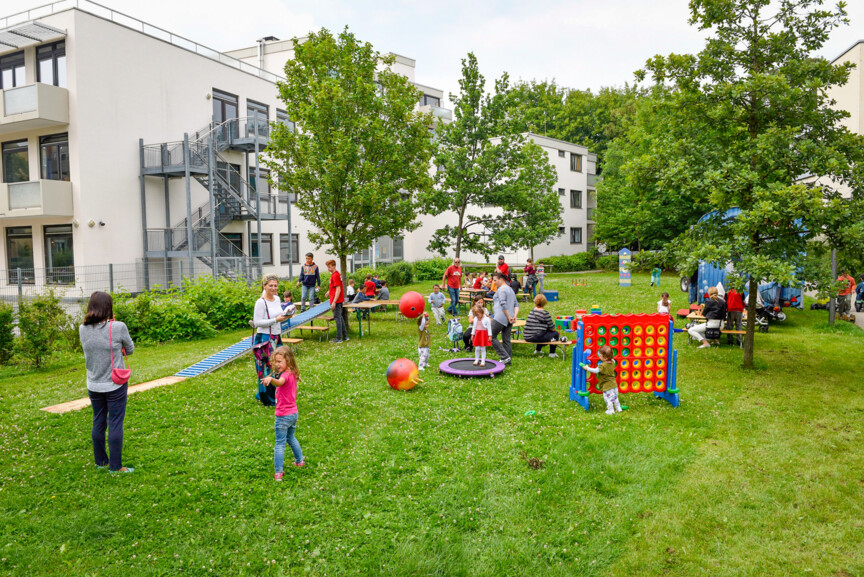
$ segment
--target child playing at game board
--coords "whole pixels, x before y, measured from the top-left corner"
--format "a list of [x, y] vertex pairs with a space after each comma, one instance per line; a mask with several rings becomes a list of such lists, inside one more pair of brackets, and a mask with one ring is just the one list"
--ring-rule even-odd
[[299, 373], [294, 354], [288, 346], [279, 346], [271, 356], [272, 375], [262, 378], [263, 386], [274, 385], [276, 389], [274, 471], [274, 479], [281, 482], [284, 475], [284, 460], [286, 443], [290, 446], [294, 456], [295, 466], [300, 467], [305, 465], [301, 447], [295, 436], [295, 431], [298, 419], [298, 412], [296, 403], [297, 387]]
[[418, 350], [419, 359], [418, 366], [419, 371], [425, 370], [429, 363], [430, 353], [431, 337], [429, 331], [429, 317], [428, 312], [425, 312], [419, 316], [417, 321], [418, 325], [418, 333], [419, 337]]
[[612, 349], [607, 344], [599, 348], [597, 352], [600, 359], [596, 368], [593, 368], [584, 363], [580, 363], [579, 366], [588, 372], [597, 375], [597, 382], [595, 386], [598, 390], [602, 392], [607, 407], [606, 414], [611, 415], [622, 410], [618, 398], [618, 386], [616, 381], [615, 362], [612, 356]]
[[284, 315], [289, 316], [293, 316], [296, 312], [296, 306], [293, 302], [293, 297], [292, 292], [290, 289], [283, 292], [283, 300], [281, 304]]
[[657, 312], [663, 314], [671, 315], [671, 303], [668, 292], [663, 292], [661, 296], [661, 300], [657, 304]]
[[490, 334], [492, 329], [490, 320], [486, 314], [486, 309], [479, 303], [474, 305], [472, 310], [473, 316], [472, 328], [473, 336], [472, 343], [474, 347], [475, 355], [475, 360], [473, 364], [477, 366], [485, 367], [486, 355], [486, 348], [491, 345]]

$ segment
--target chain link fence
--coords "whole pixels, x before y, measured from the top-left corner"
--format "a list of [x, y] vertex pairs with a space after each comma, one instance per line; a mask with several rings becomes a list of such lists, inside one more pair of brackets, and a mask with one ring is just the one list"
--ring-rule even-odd
[[[138, 261], [134, 263], [45, 268], [0, 269], [0, 299], [10, 301], [31, 297], [51, 290], [64, 301], [79, 301], [88, 299], [94, 291], [137, 293], [156, 288], [182, 287], [185, 279], [214, 275], [214, 267], [199, 259], [168, 259], [162, 260]], [[263, 273], [261, 259], [246, 257], [217, 257], [215, 266], [216, 276], [256, 283]]]

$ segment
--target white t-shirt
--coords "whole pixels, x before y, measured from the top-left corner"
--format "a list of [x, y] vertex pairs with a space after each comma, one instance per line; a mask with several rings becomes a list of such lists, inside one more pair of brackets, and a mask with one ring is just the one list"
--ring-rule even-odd
[[670, 314], [671, 303], [671, 299], [670, 299], [668, 307], [663, 305], [663, 300], [661, 299], [657, 304], [657, 312], [659, 313]]

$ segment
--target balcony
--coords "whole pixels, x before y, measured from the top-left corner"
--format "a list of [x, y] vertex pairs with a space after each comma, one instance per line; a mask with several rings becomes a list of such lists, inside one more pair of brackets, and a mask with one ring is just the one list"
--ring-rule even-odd
[[423, 105], [419, 107], [419, 111], [423, 113], [432, 113], [434, 117], [442, 120], [447, 122], [452, 121], [452, 111], [448, 109], [430, 105]]
[[587, 186], [592, 188], [596, 188], [596, 184], [599, 179], [596, 174], [587, 173]]
[[0, 135], [30, 130], [69, 124], [68, 89], [40, 83], [29, 85], [0, 90]]
[[0, 218], [43, 217], [64, 217], [69, 218], [73, 217], [72, 185], [70, 181], [48, 180], [33, 181], [14, 183], [0, 183]]

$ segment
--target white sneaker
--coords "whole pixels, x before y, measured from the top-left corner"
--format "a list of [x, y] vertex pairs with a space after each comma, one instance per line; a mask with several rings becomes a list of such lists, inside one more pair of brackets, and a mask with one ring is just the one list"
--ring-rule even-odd
[[560, 358], [558, 354], [556, 353], [551, 353], [547, 356], [550, 358]]
[[705, 343], [697, 347], [700, 349], [709, 348], [711, 347], [710, 343]]
[[609, 410], [605, 411], [605, 414], [610, 415], [614, 415], [615, 413], [615, 411], [613, 410]]
[[533, 353], [534, 355], [543, 354], [543, 351], [541, 350], [534, 350]]

